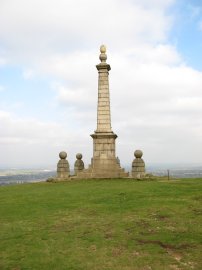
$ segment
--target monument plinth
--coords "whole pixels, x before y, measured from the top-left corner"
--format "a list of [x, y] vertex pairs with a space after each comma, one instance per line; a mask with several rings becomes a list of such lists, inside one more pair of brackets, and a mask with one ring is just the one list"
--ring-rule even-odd
[[103, 44], [100, 48], [101, 53], [99, 58], [101, 62], [96, 66], [98, 73], [98, 93], [97, 116], [97, 128], [91, 136], [93, 139], [93, 157], [91, 161], [91, 164], [88, 169], [84, 170], [76, 175], [80, 178], [119, 178], [128, 177], [128, 173], [125, 172], [120, 166], [119, 160], [117, 160], [116, 155], [116, 151], [115, 142], [117, 135], [112, 131], [111, 124], [110, 102], [109, 87], [109, 72], [111, 68], [109, 64], [106, 63], [107, 57], [106, 52], [106, 48]]
[[138, 179], [144, 178], [145, 176], [145, 163], [143, 159], [142, 160], [143, 152], [140, 150], [136, 150], [134, 153], [135, 158], [132, 163], [132, 177]]
[[67, 153], [63, 151], [59, 153], [60, 160], [58, 161], [57, 168], [57, 178], [58, 182], [60, 180], [64, 180], [68, 178], [70, 174], [69, 163], [66, 159], [67, 155]]

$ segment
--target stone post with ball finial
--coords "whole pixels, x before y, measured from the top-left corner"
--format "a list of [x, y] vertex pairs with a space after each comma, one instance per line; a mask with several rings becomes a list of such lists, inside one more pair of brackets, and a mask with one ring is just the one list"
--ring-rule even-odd
[[69, 177], [70, 174], [69, 163], [66, 159], [67, 155], [67, 153], [63, 151], [59, 153], [60, 160], [58, 161], [57, 166], [57, 179], [62, 180], [63, 180]]
[[132, 177], [138, 179], [140, 179], [144, 177], [145, 175], [145, 163], [143, 159], [142, 158], [143, 152], [140, 150], [136, 150], [134, 153], [135, 158], [132, 163]]

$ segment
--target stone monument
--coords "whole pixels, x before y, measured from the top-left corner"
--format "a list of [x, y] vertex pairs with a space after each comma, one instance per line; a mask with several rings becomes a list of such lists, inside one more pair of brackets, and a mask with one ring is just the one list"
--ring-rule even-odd
[[74, 171], [75, 175], [79, 174], [77, 173], [83, 171], [84, 167], [84, 163], [82, 159], [82, 154], [78, 153], [76, 156], [77, 159], [74, 164]]
[[140, 179], [144, 177], [145, 175], [145, 163], [143, 159], [142, 158], [143, 152], [140, 150], [136, 150], [134, 153], [135, 158], [132, 163], [132, 177], [138, 179]]
[[59, 153], [60, 160], [58, 161], [57, 168], [57, 180], [64, 180], [68, 178], [70, 174], [69, 163], [66, 159], [67, 155], [67, 153], [63, 151]]
[[106, 63], [107, 57], [106, 52], [106, 48], [103, 44], [100, 48], [101, 53], [99, 58], [101, 62], [96, 66], [98, 73], [98, 92], [97, 115], [97, 128], [91, 136], [93, 139], [93, 157], [91, 160], [91, 164], [88, 169], [78, 172], [77, 176], [80, 178], [119, 178], [128, 177], [128, 173], [125, 172], [120, 166], [120, 162], [117, 160], [116, 155], [115, 141], [118, 136], [112, 131], [111, 124], [110, 104], [109, 85], [109, 81], [108, 77], [110, 69], [111, 69], [110, 65]]

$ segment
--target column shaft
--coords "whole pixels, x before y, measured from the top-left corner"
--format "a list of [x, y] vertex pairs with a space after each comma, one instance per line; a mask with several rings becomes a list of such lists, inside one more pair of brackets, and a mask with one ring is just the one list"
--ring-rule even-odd
[[96, 132], [111, 132], [111, 124], [110, 105], [109, 86], [109, 81], [108, 77], [109, 73], [108, 71], [109, 65], [105, 65], [105, 67], [100, 65], [97, 65], [98, 73], [99, 71], [98, 84], [98, 97], [97, 116], [97, 128]]

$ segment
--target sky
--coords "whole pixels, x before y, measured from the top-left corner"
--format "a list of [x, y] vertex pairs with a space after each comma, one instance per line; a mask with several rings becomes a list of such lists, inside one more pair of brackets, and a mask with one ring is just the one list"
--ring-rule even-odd
[[136, 148], [142, 150], [145, 164], [202, 164], [202, 19], [202, 0], [41, 0], [0, 0], [0, 168], [50, 168], [55, 168], [59, 158], [58, 153], [66, 150], [71, 169], [78, 153], [82, 153], [85, 165], [89, 165], [93, 152], [92, 135], [96, 127], [97, 86], [98, 75], [95, 65], [99, 63], [99, 48], [102, 43], [107, 47], [107, 61], [112, 67], [109, 75], [110, 87], [112, 129], [118, 136], [116, 143], [116, 152], [123, 166], [131, 166]]

